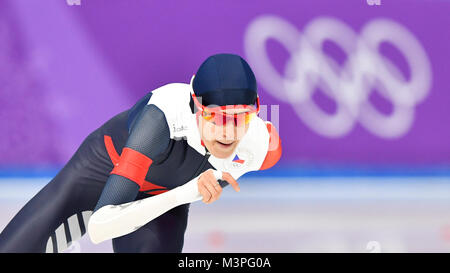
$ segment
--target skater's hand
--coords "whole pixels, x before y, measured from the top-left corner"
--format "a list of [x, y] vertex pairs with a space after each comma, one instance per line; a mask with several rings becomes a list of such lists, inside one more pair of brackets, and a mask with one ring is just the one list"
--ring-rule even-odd
[[[208, 169], [208, 170], [202, 173], [198, 179], [198, 189], [200, 193], [203, 197], [202, 201], [207, 204], [209, 204], [217, 200], [220, 196], [222, 192], [222, 188], [216, 179], [212, 169]], [[239, 186], [236, 180], [227, 172], [222, 172], [222, 179], [228, 182], [238, 193], [240, 190]]]

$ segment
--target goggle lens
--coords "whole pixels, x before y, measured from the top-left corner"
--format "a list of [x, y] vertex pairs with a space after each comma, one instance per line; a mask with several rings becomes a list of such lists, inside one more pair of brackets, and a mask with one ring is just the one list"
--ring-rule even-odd
[[[259, 96], [256, 101], [257, 107], [248, 106], [243, 106], [242, 109], [246, 109], [250, 111], [234, 114], [228, 114], [221, 111], [222, 110], [226, 110], [227, 108], [223, 106], [212, 108], [208, 108], [204, 106], [197, 100], [196, 96], [192, 93], [193, 99], [199, 111], [197, 114], [201, 114], [204, 120], [215, 123], [217, 125], [224, 125], [229, 122], [233, 122], [235, 126], [240, 126], [245, 124], [249, 124], [252, 119], [259, 113], [260, 106], [259, 101]], [[240, 108], [242, 106], [237, 106]]]
[[247, 112], [236, 114], [227, 114], [225, 113], [213, 112], [205, 110], [206, 111], [201, 111], [202, 115], [202, 116], [206, 121], [215, 123], [217, 125], [225, 125], [230, 122], [233, 122], [235, 126], [240, 126], [245, 124], [249, 124], [252, 119], [256, 116], [256, 112]]

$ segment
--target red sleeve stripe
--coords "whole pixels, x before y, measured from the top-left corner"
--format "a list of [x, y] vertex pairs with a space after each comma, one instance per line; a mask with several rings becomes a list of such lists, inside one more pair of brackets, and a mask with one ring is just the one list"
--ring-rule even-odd
[[147, 194], [154, 195], [156, 195], [167, 192], [169, 190], [157, 190], [159, 191], [155, 191], [147, 192]]
[[149, 168], [152, 163], [152, 160], [139, 152], [129, 148], [125, 147], [122, 151], [119, 162], [116, 164], [110, 174], [114, 174], [122, 176], [131, 180], [139, 185], [139, 187], [142, 187], [145, 181], [145, 178]]
[[145, 180], [139, 191], [146, 191], [158, 189], [159, 190], [167, 190], [167, 188], [162, 186], [159, 186], [150, 182], [146, 181]]
[[124, 148], [121, 155], [118, 154], [115, 148], [111, 137], [107, 135], [104, 135], [104, 139], [105, 145], [107, 152], [110, 157], [114, 167], [110, 174], [115, 174], [120, 175], [129, 179], [138, 184], [140, 188], [139, 191], [157, 190], [159, 191], [153, 191], [152, 194], [158, 194], [167, 191], [167, 188], [162, 186], [156, 185], [150, 182], [145, 180], [145, 178], [149, 168], [153, 161], [146, 156], [136, 151], [129, 148]]
[[104, 135], [104, 140], [106, 149], [108, 154], [111, 159], [112, 162], [115, 166], [119, 161], [120, 157], [115, 148], [111, 137], [107, 135]]

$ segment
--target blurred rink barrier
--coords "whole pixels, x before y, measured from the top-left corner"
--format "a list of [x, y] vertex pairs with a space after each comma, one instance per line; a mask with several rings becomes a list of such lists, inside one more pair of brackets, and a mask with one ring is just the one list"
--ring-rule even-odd
[[[448, 64], [450, 60], [450, 2], [441, 0], [368, 0], [210, 1], [206, 0], [184, 1], [67, 0], [51, 1], [3, 0], [0, 4], [0, 113], [0, 231], [17, 211], [55, 175], [70, 158], [87, 135], [114, 115], [129, 108], [148, 91], [171, 82], [188, 82], [202, 61], [211, 54], [228, 52], [241, 55], [249, 62], [257, 78], [262, 107], [261, 117], [271, 121], [278, 128], [283, 146], [283, 154], [279, 164], [270, 170], [249, 174], [240, 179], [241, 193], [226, 189], [219, 201], [209, 205], [198, 202], [191, 205], [183, 252], [450, 252], [450, 72]], [[67, 252], [112, 252], [111, 242], [93, 245], [86, 236], [69, 248]]]

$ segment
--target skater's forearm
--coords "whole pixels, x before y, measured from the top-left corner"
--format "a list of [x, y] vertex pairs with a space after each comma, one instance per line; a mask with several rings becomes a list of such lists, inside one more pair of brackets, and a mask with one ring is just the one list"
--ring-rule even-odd
[[110, 205], [104, 206], [97, 210], [91, 217], [88, 226], [88, 232], [92, 242], [99, 243], [106, 240], [125, 235], [132, 232], [159, 216], [171, 209], [180, 205], [193, 202], [202, 199], [202, 195], [198, 192], [197, 182], [198, 176], [187, 183], [169, 191], [158, 195], [143, 199], [118, 205]]

